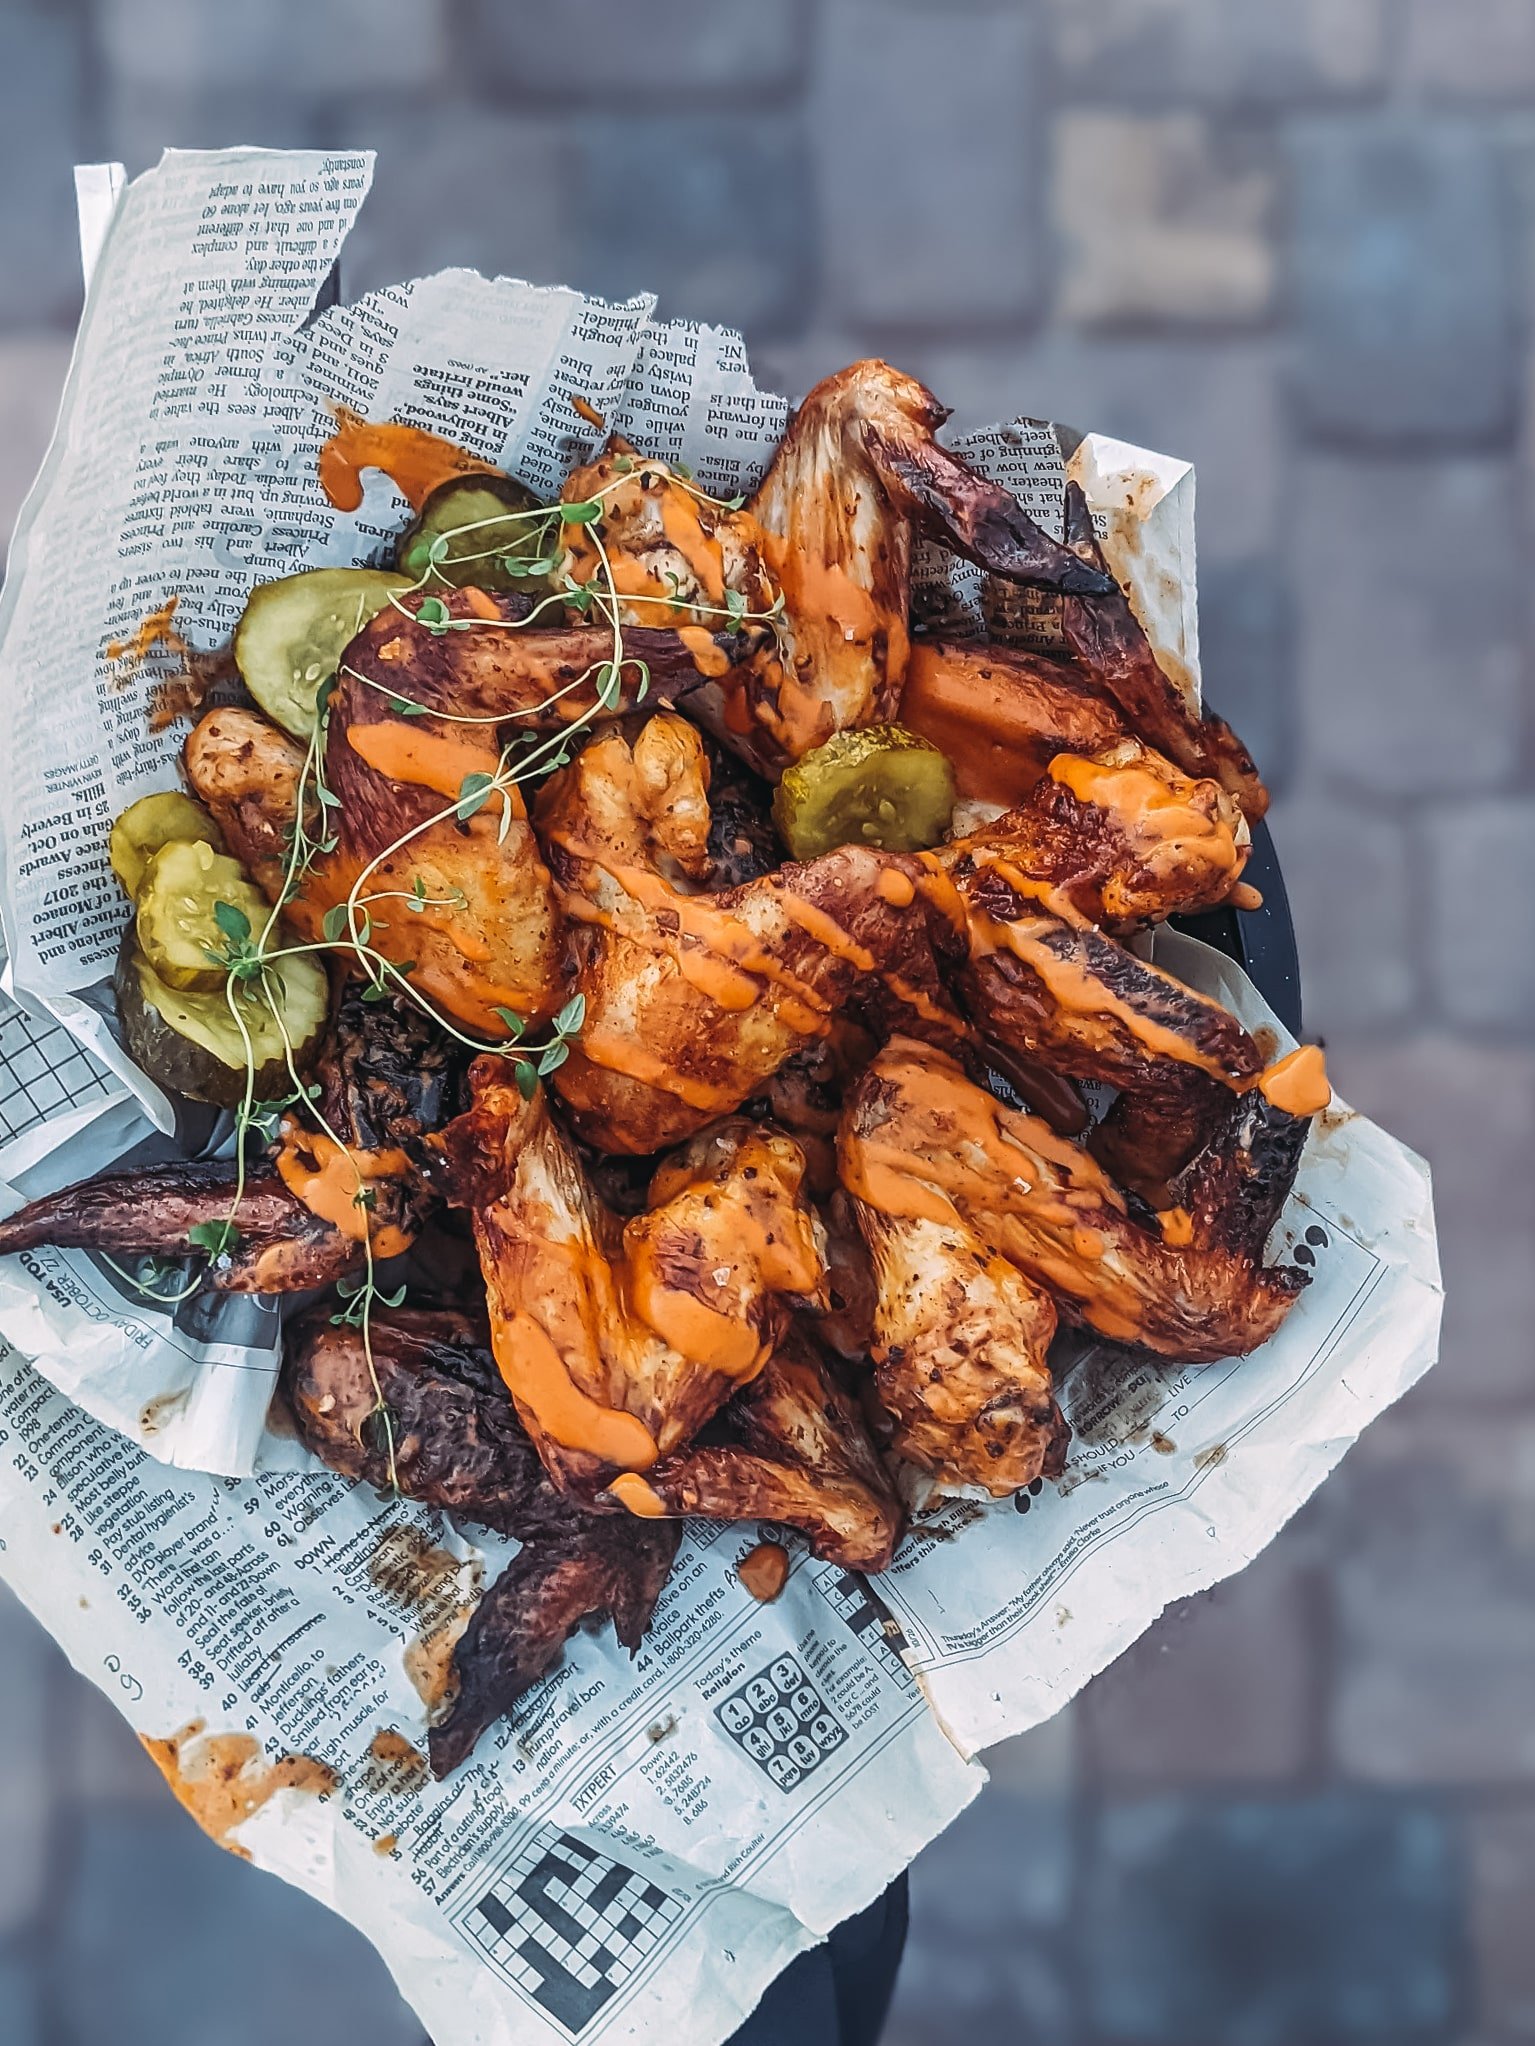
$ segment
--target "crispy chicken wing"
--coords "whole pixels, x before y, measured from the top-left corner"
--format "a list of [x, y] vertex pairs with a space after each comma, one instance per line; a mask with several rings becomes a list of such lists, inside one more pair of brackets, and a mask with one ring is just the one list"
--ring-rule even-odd
[[638, 1471], [691, 1438], [738, 1385], [756, 1376], [780, 1339], [793, 1306], [821, 1299], [824, 1262], [818, 1226], [803, 1196], [804, 1156], [793, 1141], [740, 1120], [720, 1124], [660, 1165], [651, 1183], [648, 1209], [621, 1223], [593, 1195], [573, 1147], [554, 1124], [542, 1092], [525, 1101], [502, 1061], [486, 1058], [470, 1070], [475, 1107], [445, 1132], [448, 1177], [456, 1202], [471, 1209], [487, 1289], [495, 1355], [521, 1415], [556, 1483], [585, 1491], [617, 1471]]
[[947, 413], [921, 384], [877, 360], [855, 363], [815, 387], [798, 408], [747, 513], [759, 536], [756, 549], [784, 603], [775, 639], [694, 699], [711, 727], [762, 771], [773, 773], [845, 727], [890, 718], [899, 701], [907, 660], [912, 536], [918, 531], [1011, 581], [1093, 593], [1113, 587], [1105, 574], [1048, 538], [1008, 492], [980, 477], [934, 438]]
[[1060, 1470], [1066, 1434], [1054, 1401], [1046, 1354], [1058, 1320], [1050, 1297], [995, 1252], [956, 1215], [941, 1223], [925, 1216], [895, 1215], [858, 1200], [854, 1205], [872, 1258], [876, 1291], [872, 1349], [875, 1389], [894, 1424], [891, 1445], [900, 1457], [948, 1485], [979, 1485], [998, 1497]]
[[1058, 753], [1097, 756], [1127, 737], [1124, 719], [1111, 699], [1075, 664], [1000, 645], [917, 639], [912, 646], [899, 713], [900, 722], [942, 749], [952, 761], [961, 798], [1011, 807], [1029, 795]]
[[[333, 802], [307, 820], [314, 840], [335, 842], [301, 873], [287, 915], [305, 937], [319, 940], [326, 915], [358, 888], [369, 942], [457, 1021], [495, 1040], [507, 1035], [500, 1009], [535, 1018], [557, 1005], [560, 932], [547, 876], [517, 791], [478, 796], [456, 814], [455, 802], [497, 773], [506, 746], [521, 747], [532, 767], [558, 751], [558, 735], [576, 720], [631, 709], [640, 670], [624, 667], [616, 696], [600, 705], [596, 677], [613, 650], [608, 627], [516, 628], [527, 600], [453, 591], [440, 601], [464, 629], [430, 629], [391, 605], [368, 623], [347, 648], [329, 709], [323, 776]], [[187, 778], [219, 822], [229, 844], [273, 900], [282, 888], [302, 766], [301, 750], [252, 712], [222, 708], [203, 718], [186, 743]], [[677, 633], [640, 630], [628, 634], [630, 656], [649, 663], [651, 694], [678, 693], [699, 683], [700, 673]]]
[[590, 1618], [611, 1617], [618, 1641], [632, 1652], [638, 1649], [672, 1566], [681, 1531], [676, 1523], [591, 1518], [583, 1528], [555, 1541], [531, 1541], [484, 1593], [453, 1653], [458, 1691], [445, 1717], [428, 1730], [428, 1752], [433, 1774], [441, 1780], [467, 1758], [483, 1731], [508, 1711], [519, 1696], [554, 1666], [569, 1635]]
[[[270, 1155], [249, 1169], [241, 1190], [233, 1160], [177, 1161], [101, 1175], [34, 1202], [0, 1224], [0, 1253], [49, 1244], [116, 1255], [176, 1258], [198, 1253], [189, 1232], [233, 1218], [236, 1236], [208, 1262], [207, 1283], [216, 1290], [275, 1293], [305, 1290], [351, 1276], [365, 1264], [365, 1236], [379, 1259], [406, 1250], [434, 1202], [419, 1168], [427, 1158], [425, 1139], [456, 1111], [464, 1064], [456, 1048], [415, 1003], [402, 996], [367, 1004], [353, 982], [339, 1000], [317, 1069], [320, 1114], [345, 1145], [342, 1151], [302, 1117], [288, 1116]], [[368, 1194], [367, 1218], [357, 1196]]]
[[804, 1331], [796, 1325], [788, 1331], [758, 1375], [726, 1405], [703, 1439], [660, 1459], [623, 1493], [635, 1512], [778, 1521], [806, 1533], [817, 1556], [852, 1569], [876, 1572], [888, 1567], [903, 1522], [899, 1503], [857, 1406], [837, 1382]]
[[[963, 1028], [942, 984], [940, 953], [960, 948], [946, 908], [933, 908], [928, 872], [915, 860], [851, 846], [716, 893], [687, 893], [689, 875], [703, 870], [708, 812], [705, 765], [697, 739], [680, 720], [658, 714], [632, 743], [618, 732], [596, 739], [542, 793], [536, 820], [573, 938], [579, 985], [586, 999], [586, 1027], [554, 1083], [583, 1137], [608, 1150], [646, 1154], [678, 1140], [749, 1100], [797, 1050], [827, 1035], [838, 1012], [849, 1008], [871, 1019], [956, 1042]], [[665, 771], [647, 767], [652, 753], [664, 754]], [[688, 836], [679, 858], [678, 823]]]
[[675, 1555], [681, 1528], [665, 1523], [638, 1523], [618, 1512], [595, 1514], [553, 1486], [520, 1422], [478, 1325], [459, 1313], [380, 1309], [371, 1320], [371, 1362], [358, 1329], [334, 1326], [323, 1313], [307, 1317], [288, 1332], [282, 1386], [302, 1439], [331, 1468], [515, 1537], [525, 1546], [485, 1593], [453, 1652], [456, 1695], [427, 1738], [433, 1773], [442, 1778], [467, 1757], [482, 1731], [555, 1664], [568, 1636], [589, 1617], [611, 1616], [621, 1643], [637, 1648]]
[[1058, 752], [1023, 801], [995, 822], [941, 849], [938, 856], [947, 872], [963, 883], [977, 876], [1072, 923], [1096, 925], [1121, 934], [1171, 915], [1193, 913], [1222, 903], [1238, 885], [1250, 852], [1250, 833], [1237, 803], [1214, 779], [1189, 779], [1162, 756], [1133, 740], [1121, 740], [1094, 756]]
[[1196, 1365], [1246, 1353], [1274, 1334], [1306, 1280], [1299, 1270], [1263, 1266], [1264, 1244], [1289, 1192], [1311, 1121], [1276, 1108], [1259, 1088], [1232, 1100], [1225, 1124], [1171, 1186], [1175, 1204], [1151, 1228], [1133, 1219], [1124, 1196], [1089, 1154], [1056, 1135], [1042, 1119], [1005, 1108], [970, 1082], [954, 1062], [927, 1046], [897, 1039], [876, 1058], [848, 1103], [839, 1146], [843, 1182], [866, 1210], [901, 1224], [959, 1225], [1053, 1296], [1063, 1314], [1103, 1335]]
[[[1196, 716], [1160, 663], [1125, 594], [1112, 583], [1108, 591], [1086, 599], [1068, 593], [1061, 606], [1062, 627], [1069, 650], [1094, 683], [1115, 701], [1130, 731], [1191, 775], [1213, 778], [1235, 798], [1249, 821], [1258, 822], [1268, 807], [1268, 795], [1250, 755], [1224, 720], [1210, 714]], [[1067, 488], [1067, 541], [1082, 561], [1102, 570], [1106, 566], [1083, 491], [1073, 482]]]

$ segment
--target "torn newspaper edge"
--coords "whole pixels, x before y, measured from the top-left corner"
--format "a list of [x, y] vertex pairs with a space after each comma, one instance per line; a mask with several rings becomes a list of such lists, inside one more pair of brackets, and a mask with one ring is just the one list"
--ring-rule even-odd
[[[1426, 1170], [1402, 1147], [1335, 1101], [1309, 1148], [1277, 1238], [1315, 1279], [1275, 1340], [1241, 1363], [1185, 1372], [1083, 1345], [1061, 1393], [1076, 1434], [1065, 1478], [995, 1505], [954, 1499], [927, 1516], [877, 1586], [811, 1560], [795, 1536], [789, 1591], [768, 1608], [747, 1599], [733, 1567], [757, 1530], [693, 1524], [652, 1630], [632, 1664], [608, 1636], [584, 1636], [446, 1786], [427, 1782], [418, 1755], [457, 1619], [511, 1547], [485, 1534], [477, 1551], [418, 1509], [341, 1484], [264, 1426], [280, 1334], [261, 1303], [188, 1301], [157, 1314], [103, 1259], [50, 1251], [0, 1263], [0, 1416], [0, 1567], [85, 1673], [119, 1703], [204, 1822], [209, 1768], [247, 1756], [253, 1812], [225, 1838], [340, 1911], [372, 1937], [440, 2046], [536, 2039], [723, 2040], [792, 1956], [874, 1897], [977, 1791], [976, 1751], [1049, 1717], [1176, 1599], [1241, 1569], [1303, 1502], [1366, 1423], [1433, 1362], [1441, 1296]], [[403, 505], [382, 477], [345, 518], [320, 498], [313, 463], [334, 400], [446, 430], [550, 491], [592, 442], [568, 399], [581, 394], [652, 452], [691, 462], [705, 487], [730, 495], [760, 474], [789, 408], [753, 385], [739, 338], [721, 329], [654, 322], [648, 298], [615, 306], [461, 271], [431, 277], [310, 317], [372, 172], [368, 157], [234, 151], [171, 156], [125, 192], [104, 233], [53, 447], [22, 517], [0, 610], [0, 686], [15, 747], [0, 898], [17, 1007], [0, 1006], [0, 1174], [16, 1200], [169, 1142], [170, 1109], [117, 1048], [104, 981], [126, 912], [104, 865], [106, 823], [126, 801], [171, 780], [176, 738], [147, 730], [158, 657], [112, 654], [168, 595], [194, 645], [227, 636], [253, 582], [298, 566], [371, 559], [403, 522]], [[1067, 466], [1088, 490], [1108, 552], [1170, 667], [1197, 693], [1191, 471], [1183, 464], [1023, 419], [959, 443], [1057, 533]], [[925, 554], [918, 597], [930, 620], [1050, 641], [1048, 606], [1017, 610], [974, 571]], [[1248, 983], [1221, 955], [1159, 932], [1159, 957], [1284, 1040]]]

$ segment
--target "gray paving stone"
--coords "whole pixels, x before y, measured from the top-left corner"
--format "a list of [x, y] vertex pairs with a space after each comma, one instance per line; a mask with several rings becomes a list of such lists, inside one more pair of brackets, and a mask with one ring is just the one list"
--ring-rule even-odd
[[62, 335], [20, 334], [0, 339], [0, 546], [8, 545], [18, 512], [48, 445], [69, 360], [69, 343]]
[[1272, 792], [1282, 792], [1290, 783], [1297, 746], [1297, 706], [1294, 667], [1294, 627], [1289, 589], [1266, 557], [1245, 561], [1205, 560], [1199, 573], [1199, 629], [1205, 702], [1233, 725], [1252, 753]]
[[544, 106], [553, 98], [611, 97], [625, 102], [687, 99], [704, 92], [728, 93], [733, 103], [781, 91], [793, 83], [803, 61], [808, 28], [806, 0], [751, 0], [750, 6], [722, 7], [714, 0], [643, 0], [643, 4], [613, 4], [613, 0], [565, 0], [555, 9], [508, 8], [497, 0], [469, 0], [457, 49], [467, 77], [498, 90], [535, 95]]
[[1033, 107], [1041, 56], [1031, 16], [1021, 8], [942, 8], [884, 4], [886, 0], [827, 0], [821, 11], [810, 113], [824, 240], [822, 270], [825, 297], [834, 315], [906, 330], [1019, 322], [1035, 310], [1040, 290], [1039, 214], [1041, 205]]
[[1059, 312], [1065, 320], [1093, 327], [1191, 323], [1250, 324], [1266, 318], [1275, 297], [1275, 257], [1271, 237], [1278, 182], [1264, 133], [1245, 125], [1216, 125], [1194, 114], [1143, 115], [1096, 110], [1062, 114], [1055, 123], [1051, 199], [1061, 253]]
[[1211, 1784], [1282, 1782], [1303, 1776], [1314, 1761], [1321, 1702], [1319, 1605], [1305, 1533], [1295, 1539], [1287, 1531], [1245, 1570], [1208, 1593], [1175, 1605], [1121, 1658], [1089, 1686], [1082, 1699], [1086, 1777], [1113, 1792]]
[[1091, 2022], [1102, 2039], [1179, 2046], [1196, 2039], [1226, 2046], [1293, 2046], [1322, 2039], [1389, 2043], [1447, 2040], [1464, 1998], [1460, 1970], [1462, 1923], [1455, 1843], [1445, 1820], [1429, 1800], [1335, 1794], [1296, 1801], [1196, 1802], [1169, 1797], [1107, 1808], [1093, 1829], [1086, 1888], [1078, 1918]]
[[1280, 798], [1269, 818], [1285, 877], [1299, 948], [1307, 1030], [1327, 1035], [1337, 1030], [1386, 1028], [1406, 1021], [1417, 1009], [1418, 980], [1414, 962], [1416, 929], [1422, 913], [1410, 886], [1408, 834], [1399, 822], [1334, 796], [1300, 793]]
[[1505, 785], [1516, 771], [1523, 734], [1524, 537], [1519, 486], [1513, 463], [1488, 458], [1351, 462], [1317, 458], [1303, 465], [1292, 515], [1294, 580], [1300, 621], [1300, 667], [1305, 759], [1340, 785], [1397, 795], [1446, 796]]
[[1394, 1045], [1347, 1037], [1329, 1043], [1328, 1061], [1335, 1083], [1347, 1099], [1428, 1159], [1433, 1172], [1438, 1233], [1447, 1289], [1442, 1361], [1414, 1395], [1415, 1400], [1458, 1407], [1470, 1402], [1528, 1400], [1535, 1387], [1530, 1334], [1535, 1325], [1535, 1171], [1535, 1053], [1524, 1047], [1490, 1047], [1433, 1035]]
[[224, 80], [256, 93], [269, 89], [298, 98], [429, 86], [446, 65], [445, 0], [330, 0], [318, 8], [305, 0], [263, 0], [263, 5], [208, 7], [203, 0], [99, 0], [97, 11], [101, 51], [106, 65], [123, 82], [158, 89], [215, 87]]
[[892, 2011], [891, 2041], [954, 2038], [962, 2028], [978, 2038], [1021, 2037], [1046, 2043], [1071, 2039], [1073, 2014], [1064, 1935], [1076, 1865], [1071, 1808], [1061, 1800], [1016, 1797], [993, 1787], [918, 1858], [911, 1872], [912, 1929]]
[[0, 2037], [7, 2046], [44, 2046], [46, 2036], [35, 1967], [25, 1956], [18, 1954], [0, 1954]]
[[1459, 98], [1504, 101], [1527, 98], [1535, 88], [1535, 13], [1525, 0], [1457, 0], [1448, 8], [1441, 0], [1408, 0], [1402, 39], [1402, 77], [1409, 87], [1439, 100]]
[[[647, 288], [660, 294], [662, 315], [725, 322], [752, 334], [795, 329], [807, 314], [813, 257], [813, 204], [806, 136], [796, 114], [738, 113], [591, 116], [576, 123], [575, 202], [580, 231], [567, 268], [568, 282], [615, 297]], [[541, 183], [530, 188], [529, 204], [540, 203]]]
[[1297, 332], [1295, 387], [1305, 425], [1315, 437], [1359, 443], [1399, 443], [1402, 448], [1492, 442], [1506, 436], [1515, 415], [1518, 368], [1510, 195], [1492, 141], [1472, 123], [1415, 114], [1341, 123], [1301, 123], [1291, 130], [1291, 283]]
[[0, 1856], [0, 1942], [12, 1939], [37, 1920], [45, 1902], [56, 1823], [57, 1804], [50, 1752], [52, 1686], [62, 1658], [52, 1642], [8, 1589], [0, 1585], [0, 1811], [4, 1816], [5, 1853]]
[[1441, 1011], [1454, 1023], [1526, 1037], [1535, 1036], [1535, 900], [1529, 880], [1535, 869], [1535, 796], [1483, 801], [1458, 813], [1440, 805], [1427, 811], [1425, 833], [1429, 857], [1430, 975]]
[[1262, 104], [1355, 97], [1381, 82], [1387, 55], [1385, 0], [1292, 0], [1277, 6], [1270, 0], [1046, 0], [1055, 54], [1066, 87], [1096, 101], [1109, 97], [1161, 106], [1180, 101]]
[[984, 1752], [982, 1760], [998, 1793], [1036, 1797], [1069, 1795], [1078, 1774], [1078, 1707], [1074, 1702], [1055, 1714], [1051, 1719]]
[[159, 1812], [105, 1812], [87, 1815], [81, 1823], [69, 1894], [62, 1900], [50, 1992], [73, 2046], [116, 2040], [152, 2046], [271, 2046], [274, 2040], [368, 2039], [375, 2046], [422, 2046], [421, 2028], [396, 1993], [381, 1960], [357, 1933], [312, 1899], [213, 1846], [166, 1796]]
[[1088, 335], [1051, 328], [1023, 343], [903, 336], [897, 359], [934, 389], [954, 411], [956, 432], [1025, 411], [1193, 461], [1198, 472], [1197, 515], [1201, 577], [1208, 562], [1244, 562], [1273, 548], [1280, 529], [1286, 455], [1278, 349], [1268, 340], [1246, 337], [1173, 339]]
[[166, 148], [207, 149], [243, 144], [277, 148], [315, 148], [335, 139], [314, 102], [274, 86], [244, 90], [217, 70], [204, 82], [148, 82], [109, 75], [103, 84], [103, 107], [92, 133], [93, 156], [122, 161], [131, 177], [154, 166]]
[[1535, 1941], [1531, 1940], [1532, 1899], [1535, 1895], [1535, 1804], [1527, 1802], [1477, 1810], [1466, 1822], [1471, 1844], [1472, 1890], [1472, 1921], [1478, 1978], [1478, 2014], [1484, 2028], [1502, 2038], [1525, 2040], [1535, 2038]]
[[332, 117], [332, 131], [347, 145], [378, 150], [374, 183], [342, 256], [345, 297], [457, 265], [547, 283], [572, 283], [581, 230], [575, 181], [577, 158], [569, 127], [529, 116], [497, 115], [460, 105], [447, 114], [442, 107], [366, 98], [344, 104]]
[[1505, 1410], [1492, 1424], [1482, 1412], [1412, 1396], [1368, 1431], [1346, 1465], [1350, 1528], [1335, 1570], [1337, 1677], [1331, 1717], [1332, 1746], [1341, 1766], [1359, 1779], [1389, 1784], [1530, 1785], [1535, 1778], [1535, 1524], [1531, 1518], [1529, 1474], [1535, 1467], [1535, 1413]]
[[131, 1727], [103, 1693], [76, 1672], [65, 1671], [57, 1707], [66, 1731], [66, 1766], [61, 1769], [58, 1789], [78, 1807], [97, 1808], [107, 1805], [132, 1804], [152, 1807], [156, 1814], [164, 1814], [165, 1780]]
[[81, 19], [74, 9], [44, 4], [46, 0], [10, 0], [0, 11], [0, 187], [8, 197], [0, 213], [0, 272], [7, 286], [0, 300], [0, 330], [74, 325], [82, 295], [76, 236], [73, 164], [87, 153], [84, 101], [85, 47]]

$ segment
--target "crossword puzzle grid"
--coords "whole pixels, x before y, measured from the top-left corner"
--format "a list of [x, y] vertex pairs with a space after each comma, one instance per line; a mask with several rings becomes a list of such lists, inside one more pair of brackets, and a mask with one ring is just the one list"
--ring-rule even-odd
[[682, 1902], [637, 1871], [598, 1852], [569, 1835], [547, 1826], [533, 1833], [487, 1891], [456, 1915], [461, 1928], [501, 1976], [526, 1994], [575, 2037], [632, 1976], [682, 1913]]
[[0, 996], [0, 1143], [7, 1143], [52, 1116], [95, 1097], [106, 1098], [113, 1085], [61, 1025], [36, 1023], [6, 998]]
[[873, 1599], [865, 1579], [851, 1572], [839, 1571], [822, 1581], [821, 1589], [828, 1603], [854, 1634], [869, 1655], [878, 1661], [906, 1688], [914, 1680], [890, 1633], [890, 1615]]

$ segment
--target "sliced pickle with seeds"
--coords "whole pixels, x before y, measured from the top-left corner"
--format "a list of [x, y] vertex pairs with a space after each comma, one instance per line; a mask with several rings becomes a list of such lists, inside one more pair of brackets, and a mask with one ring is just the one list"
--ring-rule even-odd
[[346, 647], [368, 621], [393, 598], [411, 589], [411, 580], [389, 571], [360, 568], [328, 568], [307, 571], [258, 586], [251, 594], [234, 636], [233, 651], [242, 679], [260, 709], [292, 735], [307, 742], [316, 728], [318, 695], [323, 685], [334, 678]]
[[779, 832], [794, 860], [811, 860], [840, 845], [863, 844], [890, 851], [913, 852], [939, 844], [948, 828], [956, 799], [954, 772], [945, 753], [899, 725], [887, 724], [844, 730], [786, 770], [773, 797], [773, 817]]
[[181, 990], [213, 993], [222, 990], [228, 971], [219, 961], [231, 941], [218, 912], [225, 905], [243, 918], [250, 934], [261, 930], [270, 915], [270, 907], [236, 861], [203, 842], [173, 841], [160, 848], [149, 860], [139, 892], [136, 924], [138, 943], [151, 967], [168, 986]]
[[205, 842], [221, 853], [224, 843], [214, 819], [197, 801], [179, 790], [153, 793], [137, 800], [121, 813], [112, 826], [107, 850], [111, 868], [129, 898], [136, 901], [152, 856], [166, 844], [174, 842]]
[[[547, 588], [547, 577], [531, 576], [505, 566], [507, 558], [519, 563], [531, 562], [558, 545], [556, 514], [543, 521], [510, 515], [539, 510], [539, 500], [529, 488], [514, 478], [479, 474], [445, 481], [428, 496], [418, 516], [399, 541], [395, 559], [400, 570], [419, 583], [432, 568], [442, 583], [458, 588], [474, 586], [496, 595], [520, 591], [536, 597]], [[437, 562], [432, 559], [433, 542], [446, 540], [446, 548]]]

